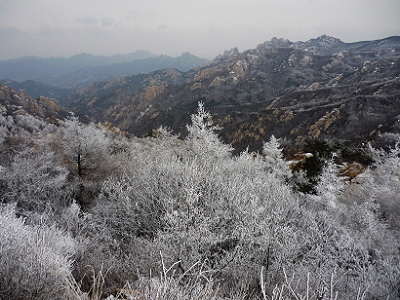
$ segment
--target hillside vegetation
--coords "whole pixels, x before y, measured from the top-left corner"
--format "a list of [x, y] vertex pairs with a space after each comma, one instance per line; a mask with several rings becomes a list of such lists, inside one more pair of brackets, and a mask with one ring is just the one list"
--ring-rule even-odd
[[153, 132], [153, 137], [142, 138], [130, 137], [111, 125], [82, 124], [75, 118], [48, 121], [28, 115], [0, 115], [0, 299], [265, 299], [400, 299], [400, 235], [399, 211], [400, 179], [400, 142], [386, 152], [368, 146], [364, 152], [372, 161], [369, 167], [351, 181], [339, 176], [335, 155], [325, 158], [321, 175], [316, 178], [313, 193], [299, 193], [298, 186], [307, 178], [303, 172], [292, 173], [283, 157], [280, 140], [273, 136], [262, 145], [262, 151], [251, 153], [246, 150], [234, 157], [231, 145], [222, 143], [215, 131], [210, 113], [199, 103], [196, 113], [192, 114], [186, 128], [188, 135], [181, 139], [162, 126]]

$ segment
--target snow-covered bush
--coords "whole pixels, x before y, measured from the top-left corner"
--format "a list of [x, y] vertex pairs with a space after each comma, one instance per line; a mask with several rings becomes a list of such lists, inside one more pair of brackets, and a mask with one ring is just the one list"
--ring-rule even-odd
[[[397, 283], [399, 272], [389, 260], [395, 260], [398, 254], [392, 246], [385, 248], [384, 241], [395, 237], [380, 220], [373, 202], [367, 198], [358, 199], [353, 206], [351, 198], [356, 198], [355, 187], [345, 183], [337, 175], [337, 170], [332, 161], [325, 167], [316, 189], [317, 195], [303, 195], [293, 190], [289, 185], [290, 172], [281, 152], [279, 141], [273, 137], [263, 146], [264, 154], [256, 156], [245, 151], [236, 157], [231, 155], [230, 147], [222, 144], [215, 133], [210, 116], [201, 104], [196, 116], [192, 116], [193, 124], [188, 126], [189, 134], [185, 140], [179, 140], [167, 130], [160, 128], [152, 147], [130, 154], [125, 174], [105, 181], [97, 201], [97, 205], [91, 212], [99, 228], [103, 228], [96, 243], [107, 242], [111, 259], [121, 263], [114, 271], [123, 273], [122, 265], [136, 267], [143, 273], [162, 269], [159, 258], [161, 251], [165, 264], [174, 265], [175, 276], [183, 276], [188, 280], [202, 268], [220, 283], [220, 295], [230, 297], [240, 289], [249, 294], [259, 289], [259, 271], [264, 266], [263, 286], [268, 295], [272, 295], [276, 287], [284, 283], [288, 275], [299, 279], [296, 291], [302, 295], [307, 291], [311, 294], [328, 297], [332, 275], [339, 299], [357, 298], [359, 291], [371, 299], [380, 295], [394, 295], [390, 287]], [[131, 144], [131, 149], [144, 149]], [[385, 270], [392, 274], [386, 277]]]
[[30, 147], [26, 147], [13, 156], [12, 161], [5, 165], [0, 170], [0, 185], [1, 183], [0, 197], [1, 201], [6, 203], [13, 202], [18, 203], [18, 208], [21, 213], [26, 214], [30, 212], [38, 212], [42, 213], [48, 206], [54, 209], [65, 204], [68, 193], [66, 188], [67, 170], [58, 162], [56, 157], [45, 141], [37, 141], [36, 144]]
[[47, 226], [44, 221], [40, 224], [33, 226], [25, 225], [23, 219], [15, 216], [14, 205], [0, 206], [0, 299], [70, 299], [72, 291], [69, 283], [72, 267], [72, 262], [70, 258], [73, 254], [75, 250], [74, 240], [67, 234], [58, 230], [54, 227]]
[[[139, 288], [137, 297], [162, 299], [172, 297], [186, 299], [198, 298], [263, 299], [394, 299], [399, 297], [397, 288], [400, 282], [398, 205], [400, 192], [399, 143], [388, 153], [373, 149], [375, 164], [351, 183], [343, 181], [333, 160], [326, 164], [313, 187], [315, 194], [302, 194], [292, 187], [291, 174], [283, 157], [280, 141], [273, 136], [263, 146], [263, 153], [255, 155], [246, 151], [233, 157], [231, 147], [222, 143], [215, 132], [211, 116], [201, 102], [188, 128], [189, 135], [180, 140], [165, 127], [155, 131], [156, 138], [130, 139], [108, 132], [99, 126], [82, 124], [75, 119], [59, 123], [57, 128], [34, 119], [0, 117], [2, 157], [0, 172], [1, 202], [18, 202], [17, 213], [26, 216], [25, 222], [15, 217], [15, 212], [7, 206], [1, 212], [2, 224], [13, 224], [14, 231], [5, 231], [0, 250], [3, 256], [26, 268], [19, 255], [33, 245], [38, 249], [26, 255], [30, 260], [38, 250], [45, 261], [58, 257], [70, 271], [69, 255], [73, 253], [73, 274], [78, 285], [74, 288], [88, 291], [101, 281], [102, 291], [110, 293], [117, 287], [122, 288], [127, 281], [133, 281], [141, 274], [152, 274], [153, 278]], [[11, 289], [2, 289], [9, 283], [15, 286], [14, 291], [23, 290], [34, 277], [49, 283], [55, 276], [41, 276], [40, 268], [28, 275], [15, 271], [11, 276], [8, 268], [15, 265], [1, 261], [1, 275], [5, 274], [1, 289], [9, 293]], [[48, 286], [61, 287], [64, 277], [60, 276], [56, 284], [45, 283], [49, 297], [57, 298]], [[61, 250], [63, 243], [74, 245], [73, 250]], [[172, 266], [168, 276], [164, 273], [166, 265]], [[97, 297], [105, 297], [98, 288]], [[68, 233], [61, 233], [56, 227]]]

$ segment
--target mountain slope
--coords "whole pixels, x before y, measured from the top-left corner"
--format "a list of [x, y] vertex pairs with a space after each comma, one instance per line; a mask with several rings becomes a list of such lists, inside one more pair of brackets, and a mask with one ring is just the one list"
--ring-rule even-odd
[[3, 85], [0, 81], [0, 115], [8, 116], [9, 115], [30, 115], [37, 116], [43, 118], [49, 118], [64, 119], [72, 115], [67, 109], [60, 106], [60, 103], [55, 99], [48, 98], [43, 96], [37, 97], [36, 99], [28, 95], [27, 95], [26, 91], [22, 89], [16, 92], [14, 88]]
[[[399, 112], [400, 37], [390, 37], [383, 40], [352, 43], [344, 43], [334, 37], [322, 36], [309, 41], [293, 43], [287, 40], [275, 38], [241, 54], [235, 49], [226, 52], [207, 65], [187, 72], [165, 71], [130, 77], [116, 81], [98, 83], [82, 90], [71, 96], [72, 107], [98, 121], [107, 121], [138, 135], [148, 134], [160, 125], [170, 126], [175, 132], [185, 133], [185, 126], [198, 101], [203, 101], [214, 117], [225, 128], [221, 133], [226, 142], [231, 142], [239, 150], [249, 145], [255, 149], [272, 134], [294, 140], [303, 140], [308, 137], [344, 139], [356, 143], [371, 139], [369, 134], [379, 127], [380, 132], [399, 133], [396, 123]], [[171, 81], [171, 73], [177, 80]]]

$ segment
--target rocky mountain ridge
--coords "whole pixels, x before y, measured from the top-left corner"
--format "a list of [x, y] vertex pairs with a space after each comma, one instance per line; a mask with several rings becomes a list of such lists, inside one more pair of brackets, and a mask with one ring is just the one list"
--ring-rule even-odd
[[6, 116], [13, 115], [31, 115], [43, 118], [49, 118], [55, 121], [58, 119], [64, 119], [71, 116], [71, 112], [61, 106], [58, 100], [42, 96], [36, 98], [36, 99], [28, 95], [25, 90], [21, 89], [17, 92], [14, 88], [5, 86], [0, 81], [0, 115]]
[[71, 107], [97, 121], [107, 121], [139, 136], [149, 134], [160, 125], [169, 126], [176, 132], [185, 134], [185, 126], [190, 120], [189, 116], [196, 108], [199, 101], [204, 102], [206, 108], [211, 111], [216, 122], [223, 126], [221, 137], [239, 150], [249, 146], [255, 150], [272, 134], [295, 141], [303, 141], [308, 138], [329, 138], [345, 140], [354, 144], [377, 139], [379, 134], [386, 132], [393, 134], [400, 133], [397, 125], [400, 114], [400, 87], [399, 83], [400, 69], [400, 37], [391, 37], [375, 41], [345, 43], [336, 38], [325, 35], [308, 41], [293, 43], [287, 40], [275, 38], [252, 49], [241, 53], [235, 48], [219, 56], [207, 65], [185, 72], [174, 70], [163, 70], [95, 84], [80, 90], [69, 97]]

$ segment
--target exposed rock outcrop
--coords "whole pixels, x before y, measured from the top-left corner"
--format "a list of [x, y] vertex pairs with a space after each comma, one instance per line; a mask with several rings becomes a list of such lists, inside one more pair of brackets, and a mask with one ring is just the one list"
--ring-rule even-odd
[[48, 98], [43, 96], [41, 96], [36, 99], [26, 94], [26, 91], [22, 89], [17, 92], [11, 87], [8, 87], [0, 83], [0, 114], [5, 115], [33, 115], [44, 118], [50, 118], [63, 119], [71, 115], [65, 108], [61, 107], [59, 102], [55, 99]]
[[311, 126], [309, 131], [308, 133], [311, 137], [315, 138], [319, 138], [321, 134], [321, 132], [326, 132], [328, 128], [340, 118], [340, 113], [339, 109], [335, 108], [330, 112], [326, 112], [325, 116], [324, 116], [318, 120], [315, 124]]

